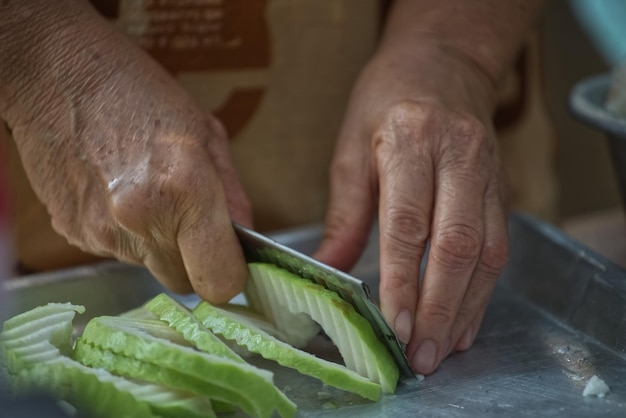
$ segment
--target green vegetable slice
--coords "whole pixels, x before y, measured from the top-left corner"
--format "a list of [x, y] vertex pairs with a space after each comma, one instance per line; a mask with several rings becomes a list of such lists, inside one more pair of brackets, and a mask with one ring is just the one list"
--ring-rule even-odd
[[[226, 303], [228, 304], [220, 305], [220, 309], [232, 313], [237, 318], [244, 318], [248, 322], [279, 340], [290, 345], [289, 338], [272, 323], [252, 308], [248, 306]], [[314, 324], [317, 329], [316, 334], [320, 328], [318, 324]]]
[[295, 347], [302, 348], [315, 336], [320, 332], [320, 325], [312, 319], [309, 315], [298, 312], [294, 312], [290, 310], [282, 304], [278, 302], [279, 295], [277, 295], [263, 286], [259, 286], [256, 280], [248, 280], [245, 290], [245, 295], [248, 303], [253, 310], [260, 313], [284, 335], [283, 341]]
[[[294, 417], [297, 407], [281, 392], [273, 385], [271, 373], [242, 362], [197, 351], [191, 348], [154, 335], [161, 335], [157, 323], [164, 328], [170, 328], [159, 321], [137, 320], [131, 318], [99, 317], [89, 322], [77, 344], [76, 357], [87, 366], [102, 367], [123, 375], [153, 382], [207, 396], [212, 399], [239, 405], [247, 414], [265, 418], [269, 418], [275, 409], [281, 417]], [[145, 328], [146, 322], [150, 322], [150, 328]]]
[[193, 313], [203, 324], [214, 332], [222, 335], [226, 338], [232, 340], [267, 359], [275, 360], [281, 365], [295, 369], [304, 374], [314, 377], [331, 386], [358, 394], [364, 398], [376, 401], [380, 399], [380, 385], [377, 384], [345, 367], [319, 358], [280, 341], [248, 321], [242, 316], [215, 307], [206, 302], [202, 302], [194, 309]]
[[279, 305], [295, 314], [307, 314], [320, 325], [338, 348], [348, 368], [381, 385], [382, 393], [394, 393], [399, 377], [399, 370], [391, 355], [378, 339], [367, 320], [357, 313], [351, 305], [342, 299], [335, 293], [272, 264], [260, 263], [248, 264], [251, 281], [259, 294], [273, 305]]
[[2, 350], [2, 357], [11, 380], [13, 390], [18, 393], [35, 390], [43, 390], [60, 399], [65, 399], [95, 417], [184, 417], [195, 418], [215, 416], [207, 399], [155, 385], [133, 382], [111, 374], [104, 370], [88, 368], [63, 354], [72, 354], [71, 337], [73, 329], [72, 322], [77, 312], [83, 313], [85, 307], [69, 304], [51, 304], [33, 309], [6, 321], [0, 336], [0, 346]]
[[156, 385], [130, 381], [113, 375], [105, 370], [88, 368], [69, 358], [63, 357], [56, 360], [38, 365], [20, 372], [15, 378], [22, 381], [23, 389], [47, 388], [53, 396], [63, 399], [67, 399], [80, 410], [88, 411], [90, 416], [107, 418], [114, 417], [135, 417], [208, 418], [216, 416], [208, 399]]
[[145, 304], [144, 308], [162, 321], [167, 323], [169, 327], [181, 334], [186, 341], [192, 344], [201, 351], [218, 356], [231, 359], [238, 362], [245, 362], [242, 358], [227, 346], [214, 334], [210, 331], [185, 307], [166, 294], [160, 294]]

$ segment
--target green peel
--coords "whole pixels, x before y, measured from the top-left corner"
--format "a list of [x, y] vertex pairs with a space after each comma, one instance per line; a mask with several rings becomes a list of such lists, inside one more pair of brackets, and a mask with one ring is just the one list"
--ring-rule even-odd
[[335, 293], [319, 285], [297, 276], [275, 265], [263, 263], [252, 263], [248, 265], [252, 282], [258, 293], [265, 296], [272, 304], [278, 305], [294, 314], [307, 314], [321, 326], [339, 350], [347, 367], [381, 385], [382, 393], [394, 393], [400, 373], [392, 356], [377, 338], [370, 324], [347, 302], [342, 299]]
[[62, 354], [61, 351], [71, 353], [72, 322], [76, 312], [83, 313], [85, 307], [69, 304], [49, 304], [24, 313], [6, 321], [0, 337], [0, 343], [4, 365], [11, 376], [12, 389], [18, 394], [34, 390], [43, 390], [60, 399], [64, 399], [95, 417], [186, 417], [195, 418], [215, 416], [207, 399], [155, 385], [133, 382], [111, 374], [105, 370], [88, 368], [73, 359]]
[[165, 294], [160, 294], [145, 304], [144, 308], [153, 315], [167, 324], [187, 341], [203, 352], [230, 359], [239, 362], [244, 363], [243, 359], [226, 345], [216, 336], [211, 332], [185, 307], [167, 295]]
[[[297, 407], [281, 392], [273, 385], [271, 373], [241, 362], [197, 351], [192, 348], [174, 343], [166, 339], [160, 338], [142, 330], [143, 324], [132, 324], [133, 320], [128, 318], [100, 317], [89, 321], [77, 346], [77, 358], [87, 366], [108, 368], [113, 372], [188, 391], [221, 401], [238, 405], [248, 414], [263, 418], [269, 418], [275, 409], [281, 417], [294, 417]], [[99, 351], [96, 356], [94, 349]], [[89, 350], [90, 345], [94, 350]]]
[[[278, 301], [279, 296], [268, 290], [265, 286], [261, 285], [255, 280], [248, 280], [245, 290], [246, 299], [253, 310], [260, 313], [284, 335], [283, 341], [295, 347], [300, 348], [304, 347], [310, 340], [320, 332], [320, 325], [316, 322], [308, 315], [304, 313], [292, 311]], [[249, 268], [257, 263], [248, 264]]]
[[249, 322], [242, 316], [215, 307], [206, 302], [202, 302], [194, 309], [193, 314], [207, 327], [212, 331], [234, 341], [238, 344], [246, 347], [249, 351], [257, 353], [267, 359], [273, 360], [284, 366], [295, 369], [302, 373], [319, 379], [327, 385], [355, 393], [367, 399], [376, 401], [380, 399], [380, 386], [343, 366], [321, 359], [309, 353], [300, 350], [280, 341]]

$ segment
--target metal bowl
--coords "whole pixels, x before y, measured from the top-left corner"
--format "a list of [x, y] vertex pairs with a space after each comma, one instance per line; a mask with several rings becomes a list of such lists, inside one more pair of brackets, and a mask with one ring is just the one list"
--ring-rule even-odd
[[615, 171], [618, 179], [622, 201], [626, 206], [626, 117], [621, 117], [607, 110], [605, 105], [607, 96], [611, 83], [611, 74], [602, 74], [589, 77], [576, 84], [571, 90], [569, 100], [569, 107], [572, 114], [580, 121], [605, 133], [606, 134]]

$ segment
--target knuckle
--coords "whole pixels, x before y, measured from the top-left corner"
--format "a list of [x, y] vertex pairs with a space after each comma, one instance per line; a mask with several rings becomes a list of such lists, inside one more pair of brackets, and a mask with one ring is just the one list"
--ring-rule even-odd
[[388, 210], [385, 215], [385, 228], [383, 232], [385, 240], [389, 243], [390, 250], [397, 254], [397, 257], [402, 259], [407, 256], [412, 258], [416, 258], [424, 252], [427, 238], [429, 234], [429, 217], [416, 207], [410, 209], [397, 207], [393, 207]]
[[481, 269], [491, 275], [495, 276], [499, 275], [506, 266], [509, 259], [508, 241], [505, 240], [505, 242], [496, 244], [492, 243], [485, 245], [482, 251], [480, 258]]
[[[145, 235], [150, 233], [150, 229], [156, 227], [159, 222], [175, 226], [182, 214], [193, 200], [194, 191], [202, 189], [199, 184], [202, 176], [194, 171], [195, 164], [184, 165], [174, 161], [172, 165], [160, 167], [150, 174], [142, 181], [130, 181], [119, 187], [111, 196], [111, 213], [115, 220], [128, 229], [140, 234]], [[196, 199], [206, 198], [206, 194], [197, 194]]]
[[401, 100], [390, 105], [385, 115], [385, 121], [387, 126], [400, 128], [403, 129], [408, 126], [412, 126], [417, 122], [422, 122], [431, 120], [436, 121], [440, 119], [443, 113], [443, 108], [435, 105], [422, 103], [411, 100]]
[[474, 264], [480, 256], [482, 243], [482, 235], [478, 229], [468, 224], [457, 224], [440, 230], [433, 242], [433, 254], [437, 259], [441, 263], [446, 267], [453, 270], [467, 268]]
[[391, 105], [388, 109], [386, 115], [386, 122], [391, 126], [404, 126], [410, 120], [423, 111], [423, 107], [411, 100], [401, 100]]
[[421, 309], [420, 313], [424, 319], [425, 322], [432, 323], [441, 326], [449, 325], [453, 322], [456, 316], [455, 309], [450, 305], [452, 304], [446, 302], [432, 299], [426, 299], [420, 302]]
[[480, 121], [472, 116], [464, 115], [457, 119], [455, 126], [455, 135], [461, 140], [467, 143], [483, 143], [486, 137], [487, 133], [486, 129]]
[[[413, 299], [412, 302], [413, 302], [418, 293], [418, 277], [406, 273], [399, 268], [396, 270], [392, 270], [390, 274], [380, 281], [379, 291], [385, 295], [393, 295], [408, 299]], [[392, 265], [389, 267], [393, 267], [393, 263]]]
[[408, 146], [408, 141], [400, 141], [406, 138], [418, 139], [429, 136], [418, 133], [428, 131], [436, 126], [436, 123], [429, 123], [429, 121], [435, 121], [439, 120], [441, 111], [437, 107], [429, 106], [413, 101], [408, 100], [404, 100], [395, 103], [389, 106], [382, 120], [381, 127], [375, 136], [375, 142], [377, 153], [386, 153], [403, 146]]
[[485, 169], [478, 172], [486, 172], [491, 171], [491, 157], [487, 158], [489, 154], [489, 142], [487, 136], [487, 131], [483, 124], [472, 116], [466, 115], [456, 115], [454, 120], [450, 124], [449, 128], [445, 135], [447, 139], [446, 145], [442, 149], [443, 154], [440, 158], [448, 166], [458, 169], [465, 168], [470, 176], [476, 176], [476, 161], [482, 161]]

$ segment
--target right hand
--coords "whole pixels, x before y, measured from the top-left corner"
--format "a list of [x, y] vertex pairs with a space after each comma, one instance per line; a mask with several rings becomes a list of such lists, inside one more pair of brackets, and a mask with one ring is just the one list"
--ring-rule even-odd
[[243, 289], [247, 273], [242, 251], [232, 228], [231, 219], [248, 226], [252, 223], [250, 206], [230, 159], [226, 134], [218, 120], [202, 112], [171, 76], [135, 45], [118, 33], [83, 1], [53, 2], [44, 12], [25, 19], [12, 38], [0, 36], [0, 47], [20, 53], [5, 55], [0, 66], [0, 114], [11, 130], [32, 186], [49, 211], [55, 230], [84, 251], [146, 266], [163, 285], [176, 292], [195, 291], [204, 299], [217, 304], [227, 301]]

